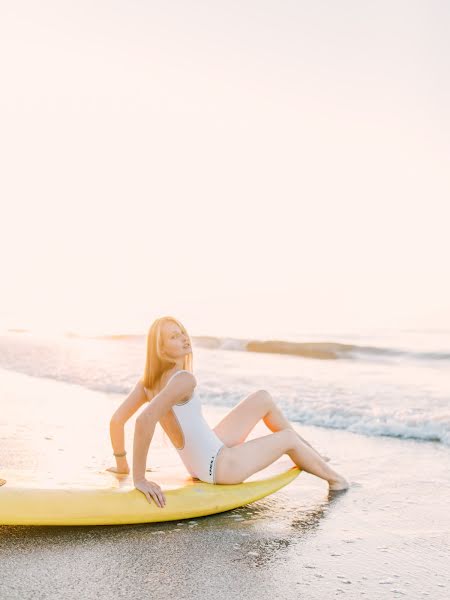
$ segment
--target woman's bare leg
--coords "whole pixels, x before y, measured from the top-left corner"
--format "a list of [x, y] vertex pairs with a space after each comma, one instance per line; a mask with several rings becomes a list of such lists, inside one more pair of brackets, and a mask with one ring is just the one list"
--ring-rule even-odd
[[245, 442], [239, 445], [224, 450], [216, 467], [216, 483], [230, 484], [239, 483], [273, 463], [284, 454], [288, 454], [297, 466], [309, 473], [328, 481], [330, 490], [346, 489], [348, 485], [346, 479], [329, 466], [314, 450], [299, 439], [295, 431], [289, 428]]
[[269, 392], [262, 390], [261, 392], [267, 395], [269, 399], [269, 411], [263, 418], [266, 425], [271, 431], [275, 432], [290, 428], [298, 437], [301, 441], [309, 446], [320, 458], [326, 462], [330, 461], [329, 457], [324, 457], [293, 429], [292, 425], [284, 415], [281, 410], [273, 399]]
[[[231, 447], [244, 442], [252, 429], [262, 419], [268, 429], [274, 432], [289, 428], [295, 431], [292, 425], [284, 415], [281, 410], [273, 399], [270, 393], [265, 390], [259, 390], [250, 394], [239, 403], [215, 426], [214, 430], [221, 440], [229, 447]], [[323, 460], [328, 461], [328, 457], [321, 456], [311, 445], [296, 432], [295, 432], [299, 439], [312, 448]]]

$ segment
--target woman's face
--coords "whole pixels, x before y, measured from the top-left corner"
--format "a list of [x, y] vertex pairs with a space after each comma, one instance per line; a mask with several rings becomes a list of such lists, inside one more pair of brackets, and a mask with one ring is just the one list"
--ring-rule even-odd
[[176, 358], [189, 354], [192, 350], [190, 342], [189, 336], [183, 332], [177, 324], [169, 321], [163, 324], [162, 332], [163, 342], [163, 348], [169, 357]]

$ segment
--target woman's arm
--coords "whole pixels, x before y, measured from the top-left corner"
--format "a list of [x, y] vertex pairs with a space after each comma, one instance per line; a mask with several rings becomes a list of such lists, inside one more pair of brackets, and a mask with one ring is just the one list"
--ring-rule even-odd
[[[147, 397], [142, 382], [138, 381], [131, 393], [127, 397], [117, 409], [111, 418], [110, 423], [110, 438], [114, 454], [122, 454], [125, 452], [124, 433], [124, 426], [128, 419], [147, 401]], [[120, 473], [129, 473], [129, 468], [126, 456], [116, 457], [116, 461], [117, 467], [112, 467], [108, 469], [113, 472]]]
[[194, 374], [183, 371], [174, 375], [166, 385], [152, 400], [136, 419], [133, 447], [133, 481], [136, 488], [142, 492], [150, 503], [150, 495], [154, 499], [158, 506], [163, 507], [165, 503], [165, 498], [159, 485], [154, 482], [146, 480], [145, 475], [148, 451], [157, 424], [160, 420], [172, 407], [176, 403], [191, 395], [196, 384]]
[[145, 480], [146, 462], [149, 448], [156, 426], [156, 422], [150, 415], [146, 416], [143, 414], [136, 419], [133, 446], [133, 480], [135, 484], [141, 481]]

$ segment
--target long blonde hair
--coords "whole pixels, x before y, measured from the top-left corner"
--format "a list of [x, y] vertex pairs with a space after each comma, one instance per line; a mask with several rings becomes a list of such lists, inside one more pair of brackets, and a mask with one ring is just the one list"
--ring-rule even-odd
[[[147, 348], [144, 372], [141, 381], [145, 388], [155, 391], [156, 386], [160, 381], [163, 374], [168, 370], [175, 365], [175, 362], [164, 354], [162, 347], [162, 325], [166, 322], [171, 321], [178, 325], [184, 334], [188, 335], [184, 326], [175, 318], [171, 316], [165, 316], [157, 319], [153, 322], [148, 332], [147, 339]], [[193, 364], [193, 356], [191, 352], [184, 357], [183, 368], [192, 372]], [[167, 435], [163, 428], [163, 442], [167, 448]]]
[[[176, 363], [170, 358], [165, 355], [162, 349], [162, 325], [167, 322], [171, 321], [180, 327], [181, 331], [189, 337], [186, 328], [175, 318], [171, 316], [164, 316], [155, 320], [152, 324], [148, 332], [146, 358], [143, 376], [141, 380], [145, 388], [153, 390], [160, 381], [163, 373], [173, 367]], [[193, 372], [193, 356], [191, 352], [184, 357], [183, 369]]]

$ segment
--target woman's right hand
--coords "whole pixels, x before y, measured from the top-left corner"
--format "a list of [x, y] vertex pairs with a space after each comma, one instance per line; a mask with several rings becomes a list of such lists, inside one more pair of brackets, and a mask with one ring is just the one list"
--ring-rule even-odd
[[154, 501], [159, 507], [163, 508], [166, 504], [166, 500], [164, 495], [160, 487], [157, 483], [144, 479], [133, 483], [135, 488], [142, 492], [146, 497], [149, 503], [151, 504], [151, 498], [152, 496]]

